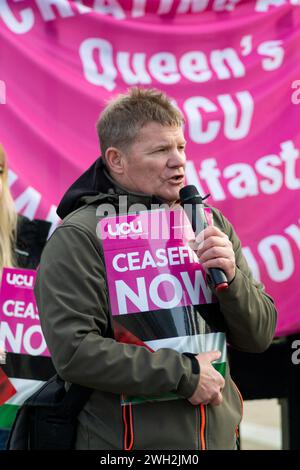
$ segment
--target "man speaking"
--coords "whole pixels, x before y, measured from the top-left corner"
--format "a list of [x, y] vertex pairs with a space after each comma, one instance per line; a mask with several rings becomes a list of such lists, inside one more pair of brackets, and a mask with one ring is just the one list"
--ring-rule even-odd
[[[214, 225], [209, 225], [202, 233], [204, 240], [195, 251], [198, 262], [208, 274], [213, 267], [224, 271], [228, 285], [227, 289], [216, 289], [210, 284], [217, 301], [201, 305], [188, 305], [172, 309], [163, 309], [119, 316], [121, 323], [116, 323], [111, 308], [114, 299], [109, 298], [109, 279], [102, 242], [97, 234], [99, 208], [112, 205], [119, 215], [124, 215], [120, 202], [126, 195], [128, 207], [139, 204], [150, 210], [153, 204], [166, 204], [170, 211], [179, 207], [180, 191], [184, 185], [186, 157], [182, 115], [159, 90], [134, 88], [109, 103], [101, 115], [97, 125], [102, 155], [69, 189], [59, 205], [58, 214], [63, 220], [50, 239], [43, 254], [35, 288], [35, 292], [43, 331], [57, 372], [67, 382], [80, 384], [91, 388], [93, 392], [78, 417], [76, 449], [179, 449], [236, 449], [236, 432], [242, 416], [242, 402], [238, 391], [231, 378], [225, 350], [227, 342], [245, 352], [262, 352], [271, 344], [276, 324], [276, 312], [272, 300], [265, 292], [263, 286], [254, 280], [242, 252], [241, 245], [231, 225], [219, 211], [212, 209]], [[143, 397], [136, 401], [129, 397]], [[123, 335], [125, 324], [127, 335]]]

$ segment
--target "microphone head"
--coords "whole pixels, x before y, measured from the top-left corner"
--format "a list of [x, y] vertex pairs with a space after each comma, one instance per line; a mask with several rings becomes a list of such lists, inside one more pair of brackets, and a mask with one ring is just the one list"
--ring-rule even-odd
[[188, 204], [202, 204], [202, 198], [199, 193], [197, 189], [194, 185], [187, 185], [181, 189], [179, 193], [180, 197], [180, 201], [181, 205]]

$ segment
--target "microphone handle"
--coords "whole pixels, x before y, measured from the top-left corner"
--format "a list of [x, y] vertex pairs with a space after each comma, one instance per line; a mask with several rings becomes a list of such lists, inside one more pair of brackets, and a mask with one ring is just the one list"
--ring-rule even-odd
[[[193, 204], [191, 218], [189, 214], [187, 214], [192, 226], [194, 232], [196, 236], [203, 230], [208, 226], [204, 212], [203, 204], [196, 203], [198, 204]], [[228, 281], [225, 272], [219, 268], [208, 268], [208, 272], [210, 276], [216, 291], [219, 292], [228, 288]], [[200, 217], [200, 224], [198, 223], [199, 221], [198, 217]]]
[[224, 271], [219, 268], [208, 268], [208, 272], [212, 280], [214, 286], [217, 292], [219, 292], [228, 288], [228, 283], [226, 275]]

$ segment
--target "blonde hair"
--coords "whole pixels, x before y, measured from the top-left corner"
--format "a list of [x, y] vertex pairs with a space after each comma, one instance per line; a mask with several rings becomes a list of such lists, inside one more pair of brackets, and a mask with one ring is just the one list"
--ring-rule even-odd
[[102, 156], [104, 159], [106, 150], [111, 146], [117, 147], [124, 150], [130, 148], [141, 128], [145, 125], [151, 122], [155, 122], [165, 126], [170, 126], [181, 127], [184, 122], [183, 114], [174, 106], [169, 98], [162, 91], [155, 89], [146, 89], [134, 87], [129, 90], [127, 94], [120, 94], [116, 98], [111, 100], [101, 114], [97, 124], [97, 131], [99, 139]]
[[14, 254], [13, 248], [15, 243], [17, 223], [17, 215], [12, 197], [8, 185], [8, 170], [6, 157], [4, 149], [0, 143], [0, 161], [3, 160], [4, 166], [4, 170], [3, 174], [0, 174], [0, 179], [2, 179], [2, 189], [0, 195], [0, 279], [1, 281], [2, 272], [4, 267], [11, 267], [15, 265]]

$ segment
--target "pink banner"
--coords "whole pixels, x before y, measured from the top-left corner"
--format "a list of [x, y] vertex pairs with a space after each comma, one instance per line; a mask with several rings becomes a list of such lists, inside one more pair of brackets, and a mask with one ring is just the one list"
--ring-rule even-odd
[[0, 293], [0, 340], [7, 352], [37, 356], [50, 356], [46, 343], [41, 330], [40, 321], [33, 290], [36, 274], [35, 270], [15, 269], [4, 268]]
[[95, 127], [96, 120], [108, 99], [134, 85], [160, 88], [172, 97], [185, 116], [185, 132], [187, 143], [186, 184], [196, 184], [202, 194], [211, 193], [209, 203], [222, 211], [234, 225], [242, 242], [245, 254], [256, 277], [264, 283], [268, 292], [274, 297], [279, 313], [277, 335], [300, 332], [299, 290], [300, 266], [299, 260], [300, 240], [300, 174], [299, 159], [300, 137], [300, 3], [290, 0], [31, 0], [1, 0], [0, 5], [0, 139], [8, 153], [11, 171], [10, 182], [17, 209], [30, 217], [43, 217], [57, 223], [55, 208], [68, 185], [96, 159], [99, 151]]

